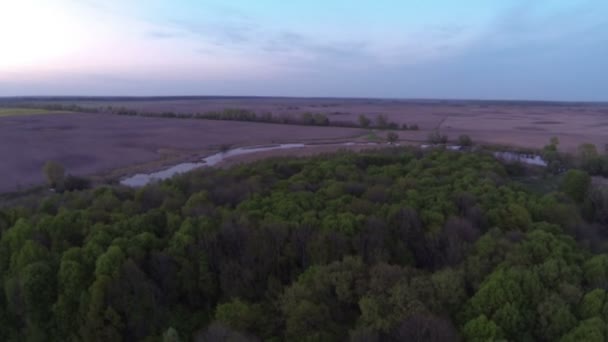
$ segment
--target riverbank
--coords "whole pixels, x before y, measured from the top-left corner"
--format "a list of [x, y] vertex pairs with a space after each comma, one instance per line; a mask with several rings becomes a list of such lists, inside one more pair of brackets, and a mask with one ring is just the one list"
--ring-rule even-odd
[[[206, 167], [220, 167], [225, 168], [244, 163], [254, 162], [266, 158], [288, 156], [295, 157], [334, 152], [341, 150], [349, 150], [360, 151], [366, 149], [373, 149], [394, 146], [416, 146], [423, 149], [434, 148], [444, 148], [455, 151], [471, 151], [457, 145], [429, 145], [411, 141], [399, 142], [394, 144], [388, 143], [351, 141], [342, 143], [318, 144], [293, 143], [286, 144], [240, 147], [212, 154], [204, 157], [199, 160], [179, 163], [163, 169], [152, 172], [135, 174], [120, 180], [120, 184], [131, 187], [141, 187], [153, 182], [165, 180], [179, 174], [189, 172], [196, 169]], [[496, 158], [508, 163], [518, 162], [532, 166], [543, 167], [547, 165], [540, 155], [536, 154], [505, 151], [487, 150]]]
[[273, 157], [292, 156], [296, 157], [335, 152], [341, 150], [360, 151], [364, 149], [387, 147], [392, 145], [385, 143], [375, 143], [356, 141], [351, 141], [342, 143], [312, 144], [297, 143], [259, 146], [240, 147], [208, 155], [198, 161], [192, 161], [180, 163], [164, 169], [149, 173], [138, 173], [122, 179], [119, 183], [127, 186], [138, 187], [143, 186], [152, 182], [170, 178], [178, 174], [187, 172], [204, 167], [219, 167], [224, 168], [233, 166], [239, 164], [253, 162], [259, 160]]

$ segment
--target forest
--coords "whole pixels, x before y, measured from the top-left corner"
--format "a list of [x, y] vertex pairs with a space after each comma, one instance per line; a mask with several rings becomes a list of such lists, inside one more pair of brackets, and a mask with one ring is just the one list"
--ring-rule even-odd
[[[114, 186], [52, 194], [34, 203], [0, 209], [0, 339], [4, 341], [480, 341], [604, 341], [608, 336], [608, 233], [608, 189], [595, 183], [586, 171], [572, 169], [557, 176], [535, 169], [500, 163], [489, 154], [393, 147], [373, 152], [342, 152], [314, 157], [271, 159], [227, 169], [203, 169], [138, 189]], [[541, 192], [534, 184], [554, 182], [555, 186]]]

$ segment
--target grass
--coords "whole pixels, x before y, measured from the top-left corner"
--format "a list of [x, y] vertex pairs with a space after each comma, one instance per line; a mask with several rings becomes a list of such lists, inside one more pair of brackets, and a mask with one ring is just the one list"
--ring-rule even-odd
[[[43, 109], [16, 108], [0, 108], [0, 117], [20, 116], [33, 115], [41, 115], [53, 113], [58, 113], [58, 111], [54, 111]], [[59, 113], [63, 113], [65, 112], [61, 112]]]

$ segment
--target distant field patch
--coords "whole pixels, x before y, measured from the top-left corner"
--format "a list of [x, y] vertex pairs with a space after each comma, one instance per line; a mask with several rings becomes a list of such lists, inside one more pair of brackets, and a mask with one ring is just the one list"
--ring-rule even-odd
[[539, 127], [529, 126], [519, 126], [514, 128], [518, 130], [529, 131], [545, 131], [545, 129]]
[[0, 117], [18, 116], [35, 115], [41, 115], [53, 113], [59, 113], [56, 111], [52, 111], [44, 109], [39, 109], [17, 108], [0, 108]]
[[554, 124], [561, 124], [564, 122], [558, 121], [535, 121], [532, 123], [537, 124], [547, 125]]

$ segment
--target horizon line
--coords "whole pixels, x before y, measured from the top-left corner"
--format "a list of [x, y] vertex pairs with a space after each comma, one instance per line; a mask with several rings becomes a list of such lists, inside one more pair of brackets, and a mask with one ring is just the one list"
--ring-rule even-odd
[[599, 104], [604, 105], [608, 104], [608, 100], [560, 100], [548, 99], [498, 98], [486, 99], [464, 98], [460, 98], [412, 97], [382, 97], [334, 96], [307, 96], [259, 95], [27, 95], [5, 96], [0, 96], [0, 100], [17, 100], [21, 99], [42, 100], [56, 101], [61, 100], [120, 100], [124, 101], [145, 99], [148, 100], [181, 100], [244, 99], [304, 99], [315, 100], [367, 100], [417, 102], [468, 102], [491, 103], [507, 102], [520, 103], [544, 103], [567, 104]]

